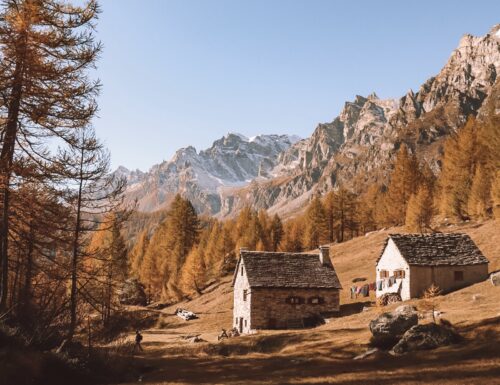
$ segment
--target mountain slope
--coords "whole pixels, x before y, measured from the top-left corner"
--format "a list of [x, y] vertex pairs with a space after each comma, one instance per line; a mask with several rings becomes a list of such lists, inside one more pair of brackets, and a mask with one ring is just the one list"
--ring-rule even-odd
[[139, 211], [155, 211], [169, 204], [175, 194], [179, 193], [188, 198], [200, 213], [215, 214], [221, 210], [220, 191], [227, 187], [238, 187], [246, 185], [252, 180], [256, 178], [263, 180], [273, 177], [273, 169], [277, 162], [278, 155], [288, 148], [297, 141], [297, 137], [285, 135], [261, 135], [250, 138], [234, 133], [230, 133], [215, 142], [210, 148], [199, 152], [192, 146], [178, 150], [170, 160], [154, 166], [146, 173], [138, 171], [130, 171], [122, 167], [118, 168], [115, 172], [117, 176], [125, 177], [128, 182], [126, 194], [128, 200], [137, 199]]
[[225, 197], [231, 201], [231, 210], [221, 215], [231, 215], [245, 204], [257, 208], [266, 208], [286, 216], [301, 208], [313, 193], [320, 192], [342, 185], [361, 192], [369, 183], [386, 181], [388, 173], [385, 168], [403, 141], [437, 172], [439, 168], [440, 146], [443, 140], [464, 124], [468, 115], [482, 113], [482, 107], [498, 81], [500, 70], [500, 24], [483, 37], [464, 36], [439, 74], [427, 80], [415, 94], [412, 90], [398, 100], [381, 100], [374, 93], [367, 97], [357, 96], [354, 101], [346, 103], [341, 113], [331, 123], [319, 124], [310, 138], [300, 142], [300, 148], [293, 146], [278, 158], [282, 161], [275, 168], [287, 169], [278, 180], [255, 182], [236, 195]]
[[[386, 182], [389, 174], [387, 166], [403, 142], [437, 173], [440, 169], [439, 162], [443, 140], [462, 126], [470, 114], [485, 114], [484, 106], [495, 87], [500, 95], [498, 76], [500, 72], [500, 25], [496, 25], [487, 35], [480, 37], [465, 35], [440, 72], [426, 81], [416, 93], [411, 90], [399, 99], [381, 99], [374, 93], [366, 97], [358, 96], [351, 102], [346, 102], [342, 111], [332, 122], [319, 124], [309, 138], [301, 140], [283, 135], [262, 135], [249, 139], [237, 134], [230, 134], [214, 142], [211, 148], [198, 153], [192, 146], [179, 150], [170, 161], [153, 166], [148, 173], [132, 172], [121, 168], [116, 172], [130, 180], [126, 198], [137, 199], [139, 211], [152, 211], [165, 207], [176, 193], [180, 193], [192, 201], [199, 212], [222, 217], [234, 216], [242, 207], [249, 205], [256, 209], [264, 208], [286, 217], [292, 215], [303, 208], [313, 194], [326, 191], [341, 185], [356, 191], [364, 191], [369, 184]], [[500, 111], [500, 104], [494, 112]]]

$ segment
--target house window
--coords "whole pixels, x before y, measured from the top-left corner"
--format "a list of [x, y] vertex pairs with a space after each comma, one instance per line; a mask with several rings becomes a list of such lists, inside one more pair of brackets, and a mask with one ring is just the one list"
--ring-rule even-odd
[[380, 273], [380, 278], [389, 278], [389, 272], [386, 270], [381, 270]]
[[241, 276], [245, 275], [244, 274], [244, 269], [242, 265], [241, 267]]
[[405, 277], [405, 271], [403, 270], [395, 270], [394, 273], [394, 277], [397, 279], [404, 279]]
[[302, 304], [304, 303], [304, 299], [300, 297], [295, 296], [291, 296], [286, 299], [286, 303], [291, 304]]
[[457, 281], [463, 281], [464, 279], [464, 272], [462, 271], [454, 271], [454, 280]]
[[244, 323], [245, 328], [247, 325], [247, 321], [245, 318]]
[[243, 290], [243, 301], [246, 301], [247, 299], [247, 292], [248, 294], [247, 290]]
[[309, 304], [315, 304], [313, 305], [323, 304], [324, 302], [324, 298], [320, 297], [312, 297], [308, 299]]

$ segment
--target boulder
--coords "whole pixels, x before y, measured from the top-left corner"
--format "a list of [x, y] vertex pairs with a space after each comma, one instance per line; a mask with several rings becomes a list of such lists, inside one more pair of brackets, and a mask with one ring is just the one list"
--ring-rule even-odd
[[400, 305], [402, 306], [398, 306], [395, 310], [395, 313], [416, 313], [417, 311], [416, 307], [412, 305]]
[[380, 315], [375, 319], [370, 322], [369, 327], [372, 334], [371, 345], [382, 348], [389, 348], [395, 345], [407, 330], [418, 324], [418, 316], [416, 312], [407, 307], [399, 307], [400, 311], [387, 312]]
[[450, 327], [443, 325], [438, 325], [434, 323], [428, 323], [430, 324], [417, 325], [412, 327], [406, 331], [400, 341], [392, 349], [395, 354], [401, 354], [412, 351], [421, 350], [427, 350], [456, 343], [460, 341], [460, 336]]
[[492, 273], [490, 276], [491, 284], [492, 282], [493, 286], [500, 286], [500, 271], [499, 271]]
[[144, 287], [137, 279], [127, 279], [124, 283], [119, 293], [119, 300], [121, 304], [128, 305], [132, 305], [145, 306], [147, 303], [147, 297], [145, 292]]

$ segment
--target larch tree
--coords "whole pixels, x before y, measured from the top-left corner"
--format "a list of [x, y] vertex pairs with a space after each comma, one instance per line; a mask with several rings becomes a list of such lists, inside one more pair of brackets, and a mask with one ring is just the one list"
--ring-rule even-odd
[[301, 222], [302, 218], [298, 219], [292, 219], [287, 221], [284, 226], [284, 234], [282, 242], [280, 244], [280, 250], [286, 252], [301, 252], [304, 250], [303, 241], [303, 225]]
[[402, 144], [396, 156], [394, 163], [394, 168], [391, 175], [387, 193], [387, 200], [391, 203], [386, 206], [389, 223], [393, 225], [400, 225], [404, 223], [406, 210], [410, 197], [415, 192], [418, 185], [419, 177], [418, 171], [419, 169], [417, 160], [414, 154], [410, 154], [406, 145]]
[[0, 14], [0, 91], [3, 99], [0, 105], [1, 137], [0, 146], [0, 244], [1, 277], [0, 309], [5, 308], [8, 292], [9, 265], [8, 246], [10, 198], [11, 180], [15, 173], [13, 166], [17, 154], [25, 154], [39, 163], [50, 162], [49, 155], [45, 149], [48, 144], [57, 140], [64, 144], [72, 145], [74, 130], [88, 125], [97, 111], [96, 99], [101, 84], [89, 78], [89, 70], [93, 68], [102, 46], [94, 39], [94, 23], [100, 11], [96, 0], [91, 0], [80, 6], [75, 6], [61, 0], [4, 0]]
[[275, 214], [270, 225], [270, 235], [271, 251], [272, 251], [276, 252], [279, 248], [280, 245], [283, 238], [284, 232], [283, 224], [278, 214]]
[[304, 246], [309, 249], [315, 249], [321, 245], [329, 241], [329, 233], [327, 216], [323, 205], [320, 198], [317, 195], [310, 203], [307, 209], [305, 219]]
[[463, 220], [469, 217], [468, 212], [468, 202], [472, 180], [471, 176], [474, 175], [475, 161], [478, 149], [476, 120], [473, 118], [469, 118], [464, 127], [455, 135], [447, 139], [444, 148], [444, 154], [441, 174], [439, 179], [440, 189], [440, 211], [442, 216]]
[[489, 172], [486, 167], [481, 164], [479, 164], [476, 168], [468, 198], [468, 214], [473, 217], [483, 219], [488, 217], [492, 207], [490, 190], [492, 183]]
[[493, 215], [495, 219], [500, 219], [500, 169], [498, 170], [497, 170], [492, 181], [491, 189], [491, 195], [492, 209]]
[[[87, 252], [86, 247], [93, 231], [102, 231], [115, 225], [116, 218], [111, 219], [107, 214], [125, 209], [123, 205], [123, 194], [126, 184], [125, 179], [118, 179], [109, 173], [110, 160], [109, 154], [97, 138], [91, 127], [84, 127], [79, 129], [71, 147], [67, 150], [60, 151], [59, 158], [59, 164], [63, 169], [59, 172], [64, 176], [67, 183], [65, 198], [68, 204], [73, 210], [74, 224], [67, 230], [71, 232], [71, 240], [72, 246], [70, 268], [71, 273], [70, 316], [71, 320], [68, 335], [68, 340], [72, 339], [78, 321], [77, 312], [79, 286], [81, 267], [85, 259], [91, 257]], [[120, 220], [126, 220], [128, 215], [122, 214]]]
[[417, 193], [411, 195], [407, 208], [405, 224], [409, 229], [411, 231], [422, 233], [431, 230], [431, 222], [433, 215], [433, 198], [432, 193], [429, 187], [425, 185], [418, 186]]

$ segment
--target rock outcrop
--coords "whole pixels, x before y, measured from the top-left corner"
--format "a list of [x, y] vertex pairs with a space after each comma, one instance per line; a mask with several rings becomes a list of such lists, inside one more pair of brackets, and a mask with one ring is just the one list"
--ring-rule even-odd
[[493, 285], [494, 286], [500, 286], [500, 271], [496, 271], [498, 272], [491, 273], [490, 278], [491, 282]]
[[387, 312], [380, 315], [375, 319], [370, 322], [369, 327], [372, 334], [371, 344], [376, 347], [387, 348], [394, 346], [407, 330], [418, 324], [418, 314], [410, 307], [404, 306], [400, 306], [395, 312]]
[[433, 323], [417, 325], [407, 330], [397, 344], [393, 347], [392, 351], [396, 354], [401, 354], [413, 351], [434, 349], [443, 346], [445, 346], [456, 343], [460, 341], [460, 336], [450, 327], [440, 325]]
[[248, 184], [252, 179], [266, 180], [275, 177], [273, 170], [277, 163], [278, 157], [300, 138], [286, 135], [262, 135], [251, 138], [247, 138], [240, 134], [230, 133], [215, 142], [210, 148], [199, 152], [191, 146], [178, 150], [170, 160], [154, 166], [146, 173], [138, 171], [129, 171], [123, 167], [119, 167], [114, 173], [119, 177], [126, 177], [128, 184], [126, 195], [127, 199], [131, 201], [137, 199], [139, 211], [153, 211], [167, 206], [178, 192], [192, 201], [198, 212], [214, 215], [220, 212], [222, 208], [222, 201], [221, 194], [224, 189], [242, 187]]
[[417, 92], [410, 90], [399, 99], [381, 99], [374, 93], [366, 97], [356, 96], [354, 100], [346, 103], [339, 115], [330, 122], [319, 124], [309, 138], [298, 141], [287, 136], [263, 135], [250, 139], [237, 134], [230, 134], [215, 142], [211, 148], [198, 153], [191, 147], [179, 150], [171, 160], [155, 166], [147, 173], [134, 172], [127, 175], [130, 184], [126, 195], [131, 199], [138, 199], [140, 210], [151, 211], [166, 206], [175, 193], [181, 193], [192, 201], [199, 212], [225, 217], [234, 215], [245, 205], [261, 208], [287, 216], [303, 208], [313, 194], [341, 186], [349, 188], [387, 181], [389, 173], [386, 166], [403, 142], [435, 171], [439, 171], [439, 147], [443, 140], [462, 126], [470, 114], [482, 116], [485, 101], [499, 83], [500, 63], [500, 25], [496, 25], [486, 36], [477, 37], [465, 35], [440, 72], [426, 81]]

